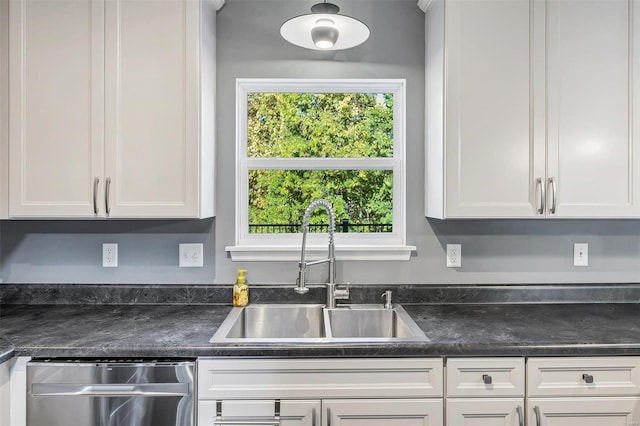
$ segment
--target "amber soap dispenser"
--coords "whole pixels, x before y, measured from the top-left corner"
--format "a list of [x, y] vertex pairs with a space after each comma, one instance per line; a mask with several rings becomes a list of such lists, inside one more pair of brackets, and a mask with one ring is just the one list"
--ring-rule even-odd
[[246, 282], [246, 270], [242, 269], [238, 269], [237, 274], [236, 282], [233, 287], [233, 307], [243, 307], [248, 305], [249, 301], [249, 290], [248, 286]]

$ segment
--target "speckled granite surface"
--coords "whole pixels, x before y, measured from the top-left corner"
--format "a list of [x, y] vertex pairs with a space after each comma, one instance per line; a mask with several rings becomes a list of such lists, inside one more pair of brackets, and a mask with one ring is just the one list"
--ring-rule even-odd
[[408, 344], [289, 344], [259, 345], [241, 344], [213, 345], [209, 340], [232, 308], [224, 306], [189, 305], [6, 305], [2, 307], [0, 322], [2, 334], [9, 338], [15, 347], [15, 355], [42, 357], [183, 357], [232, 355], [241, 356], [464, 356], [491, 355], [597, 355], [640, 354], [640, 304], [533, 304], [475, 305], [416, 305], [404, 307], [428, 336], [428, 341]]

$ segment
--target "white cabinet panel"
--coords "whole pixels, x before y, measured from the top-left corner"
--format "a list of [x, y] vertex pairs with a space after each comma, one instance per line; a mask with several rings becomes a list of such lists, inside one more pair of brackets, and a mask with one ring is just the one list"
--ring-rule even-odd
[[31, 359], [28, 357], [17, 357], [9, 360], [4, 363], [0, 364], [0, 426], [26, 426], [26, 363]]
[[102, 174], [103, 125], [102, 120], [103, 90], [103, 12], [104, 0], [31, 1], [27, 0], [10, 0], [10, 67], [9, 71], [10, 93], [9, 104], [10, 112], [10, 215], [14, 217], [37, 217], [56, 216], [73, 217], [93, 215], [93, 180]]
[[528, 425], [556, 426], [628, 426], [637, 425], [640, 420], [640, 399], [633, 397], [610, 397], [606, 398], [555, 398], [551, 399], [535, 398], [529, 400], [528, 411]]
[[640, 395], [640, 357], [592, 357], [553, 358], [529, 358], [527, 368], [527, 396], [575, 396]]
[[448, 399], [446, 404], [447, 412], [447, 426], [522, 426], [525, 414], [524, 407], [524, 398], [465, 398], [463, 399]]
[[[533, 217], [536, 209], [535, 177], [544, 173], [544, 163], [534, 162], [534, 123], [532, 119], [533, 85], [533, 48], [534, 2], [529, 0], [516, 0], [512, 1], [490, 0], [468, 2], [435, 0], [426, 12], [427, 50], [426, 54], [427, 172], [427, 215], [434, 217]], [[444, 168], [436, 163], [444, 160]]]
[[198, 359], [198, 398], [218, 399], [245, 398], [315, 398], [319, 397], [338, 398], [383, 398], [387, 397], [410, 398], [443, 397], [443, 368], [441, 359], [395, 358], [294, 359], [271, 359], [231, 358]]
[[555, 217], [611, 217], [640, 216], [640, 171], [639, 140], [635, 129], [640, 118], [634, 113], [633, 104], [638, 102], [638, 70], [640, 34], [639, 3], [635, 0], [573, 0], [575, 1], [548, 1], [547, 24], [548, 149], [548, 177], [557, 179], [556, 208]]
[[496, 358], [452, 358], [447, 360], [447, 383], [446, 388], [448, 397], [495, 397], [524, 396], [525, 373], [524, 358]]
[[152, 210], [154, 216], [165, 217], [197, 216], [199, 185], [199, 88], [198, 79], [200, 2], [179, 0], [153, 1], [132, 1], [112, 0], [106, 4], [106, 123], [105, 178], [110, 180], [109, 203], [111, 217], [146, 217]]
[[322, 400], [323, 409], [322, 426], [439, 426], [443, 424], [443, 408], [441, 399], [352, 399], [348, 400]]

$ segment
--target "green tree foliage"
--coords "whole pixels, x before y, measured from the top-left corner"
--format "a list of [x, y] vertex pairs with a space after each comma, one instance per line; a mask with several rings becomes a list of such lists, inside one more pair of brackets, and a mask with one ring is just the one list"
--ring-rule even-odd
[[[391, 157], [393, 153], [393, 94], [338, 93], [253, 93], [248, 96], [248, 130], [247, 153], [250, 158], [334, 158]], [[249, 224], [275, 224], [300, 223], [304, 210], [313, 199], [325, 198], [333, 205], [337, 220], [349, 219], [350, 223], [392, 223], [393, 173], [389, 170], [251, 170], [249, 174]], [[312, 217], [311, 223], [327, 223], [326, 213], [321, 211]]]

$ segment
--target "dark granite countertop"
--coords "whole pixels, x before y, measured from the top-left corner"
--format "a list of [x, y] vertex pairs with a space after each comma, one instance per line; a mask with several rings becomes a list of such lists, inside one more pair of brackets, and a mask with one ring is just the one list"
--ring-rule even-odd
[[[185, 357], [232, 355], [239, 356], [452, 356], [549, 355], [603, 355], [640, 354], [640, 304], [575, 304], [405, 305], [405, 308], [427, 335], [429, 341], [414, 343], [345, 344], [341, 343], [252, 345], [248, 344], [210, 344], [209, 340], [232, 308], [219, 305], [4, 305], [1, 310], [0, 333], [8, 338], [15, 348], [15, 356], [52, 357]], [[3, 350], [5, 340], [0, 339], [0, 354]]]

